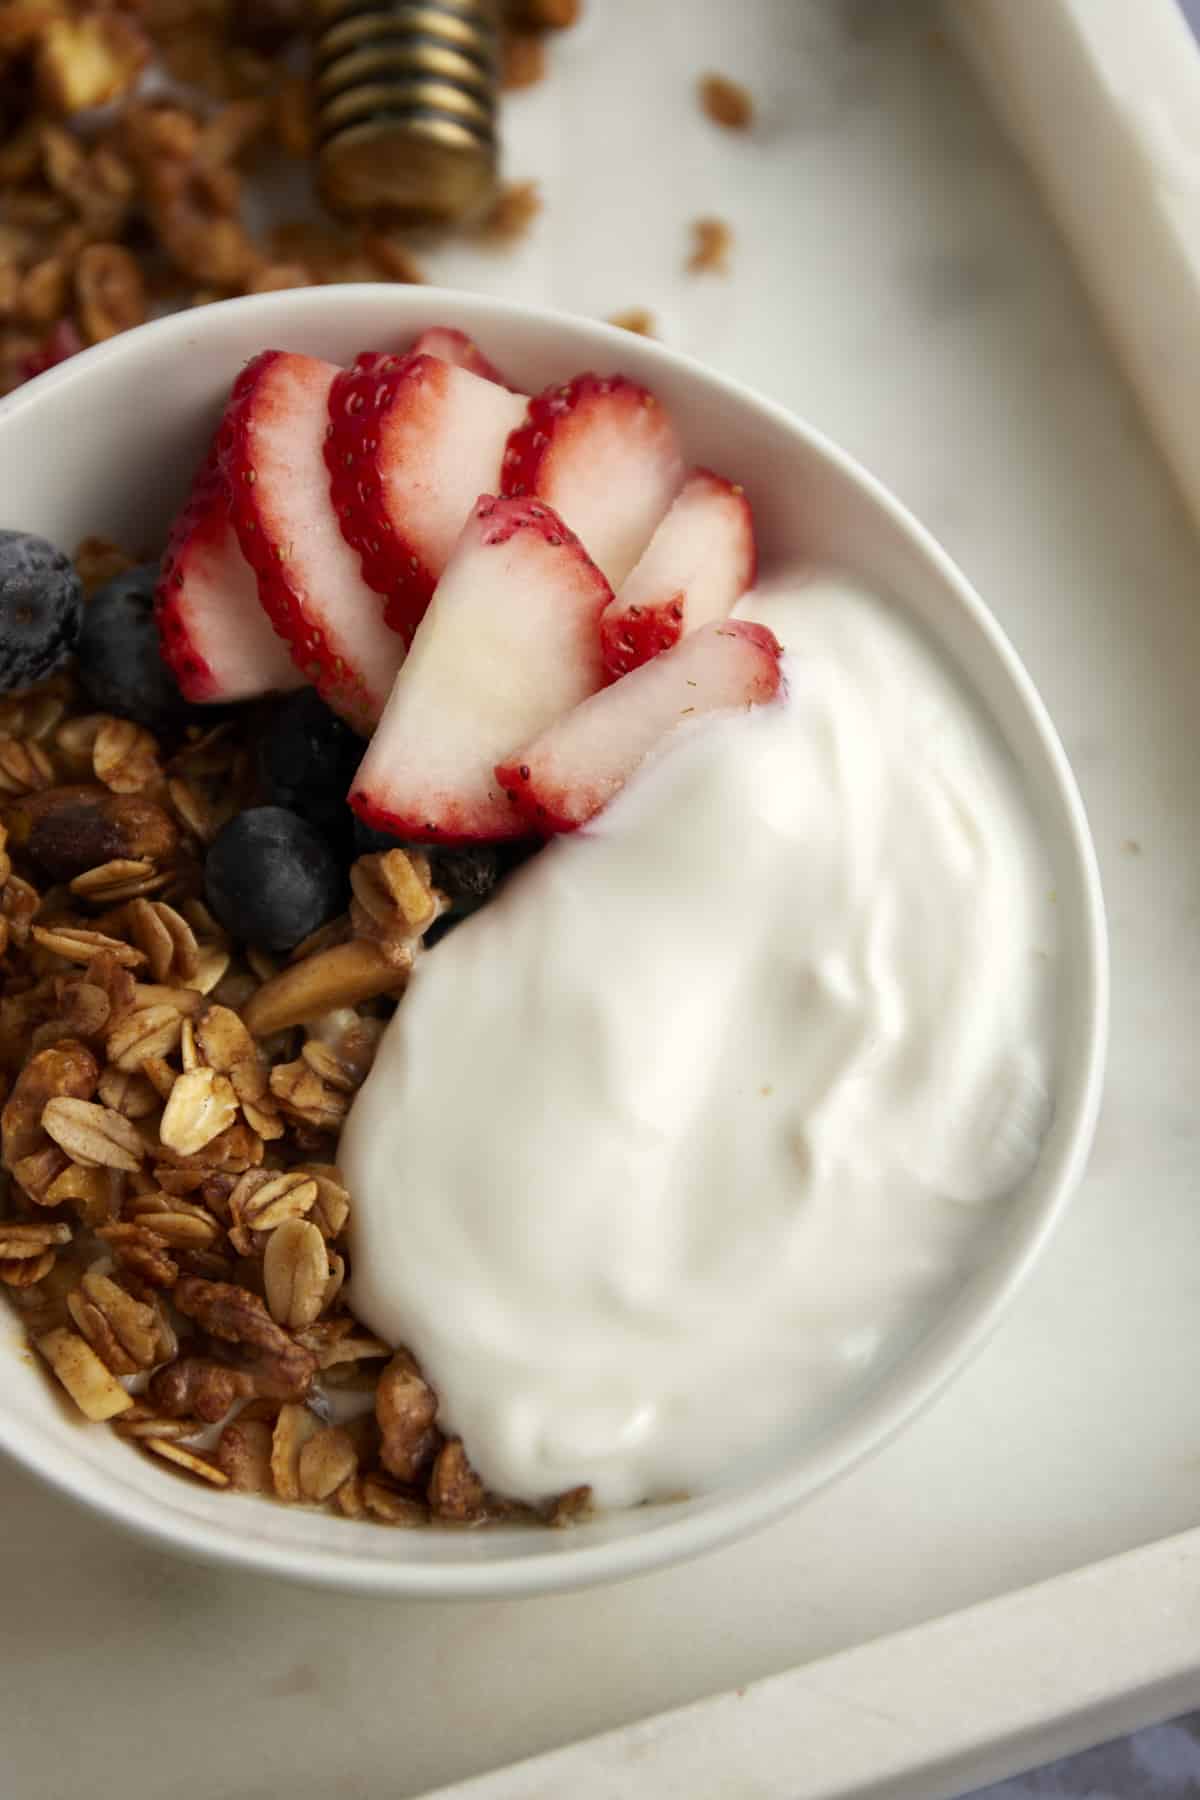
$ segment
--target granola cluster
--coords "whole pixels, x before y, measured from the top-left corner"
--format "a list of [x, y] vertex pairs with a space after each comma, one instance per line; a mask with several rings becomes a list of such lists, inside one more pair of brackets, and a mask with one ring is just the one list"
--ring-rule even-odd
[[[344, 1303], [351, 1201], [335, 1164], [337, 1135], [428, 930], [447, 906], [423, 854], [396, 848], [357, 859], [348, 910], [281, 962], [231, 939], [202, 902], [204, 849], [223, 823], [253, 797], [256, 708], [166, 744], [130, 721], [83, 711], [69, 671], [0, 703], [0, 1279], [42, 1358], [86, 1420], [105, 1422], [142, 1451], [203, 1482], [407, 1527], [438, 1520], [473, 1525], [522, 1513], [485, 1492], [460, 1443], [438, 1430], [438, 1401], [408, 1351], [380, 1342]], [[569, 1494], [545, 1515], [561, 1524], [586, 1502]], [[83, 560], [107, 569], [113, 554], [92, 544]]]
[[[349, 281], [420, 282], [422, 273], [406, 240], [383, 226], [352, 230], [314, 219], [311, 199], [302, 214], [255, 230], [252, 213], [271, 212], [270, 195], [296, 189], [295, 166], [308, 163], [313, 147], [305, 5], [291, 0], [0, 0], [0, 395], [79, 350], [162, 313], [234, 295]], [[504, 86], [527, 86], [544, 71], [543, 34], [575, 22], [578, 0], [513, 0], [505, 9]], [[503, 191], [483, 234], [493, 242], [507, 242], [525, 230], [539, 207], [535, 184], [524, 182]], [[245, 204], [248, 179], [260, 204]]]

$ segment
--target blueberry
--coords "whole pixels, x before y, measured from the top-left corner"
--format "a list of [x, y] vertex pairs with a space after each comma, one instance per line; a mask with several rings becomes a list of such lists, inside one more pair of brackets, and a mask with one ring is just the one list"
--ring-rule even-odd
[[143, 564], [116, 577], [95, 592], [84, 610], [77, 650], [81, 680], [93, 704], [102, 711], [129, 718], [157, 732], [172, 729], [193, 715], [161, 657], [154, 613], [154, 592], [159, 572], [157, 564]]
[[321, 701], [315, 690], [308, 688], [299, 691], [280, 706], [259, 740], [259, 772], [266, 798], [273, 805], [288, 808], [323, 832], [345, 840], [347, 850], [353, 821], [345, 800], [364, 751], [363, 741]]
[[295, 813], [279, 807], [265, 805], [242, 812], [223, 828], [208, 851], [205, 867], [206, 896], [213, 913], [233, 936], [270, 952], [286, 952], [342, 910], [346, 897], [344, 876], [337, 857], [314, 828]]
[[75, 649], [82, 607], [82, 589], [69, 559], [40, 536], [11, 530], [0, 531], [0, 692], [34, 683], [51, 674]]

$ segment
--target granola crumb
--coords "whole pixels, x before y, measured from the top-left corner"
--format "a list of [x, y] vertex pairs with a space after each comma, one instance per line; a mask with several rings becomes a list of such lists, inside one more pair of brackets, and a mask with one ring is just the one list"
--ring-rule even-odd
[[722, 128], [734, 131], [747, 131], [753, 125], [754, 108], [751, 96], [745, 88], [723, 75], [716, 73], [708, 73], [701, 77], [698, 84], [700, 105], [708, 118]]
[[729, 268], [729, 255], [733, 242], [733, 229], [724, 221], [715, 217], [702, 217], [691, 222], [692, 247], [686, 266], [690, 273], [727, 273]]
[[546, 55], [543, 38], [534, 32], [513, 32], [506, 35], [502, 43], [501, 84], [503, 91], [519, 91], [538, 84], [544, 79], [546, 72]]
[[656, 336], [654, 315], [646, 308], [634, 307], [609, 315], [608, 323], [638, 335], [649, 337]]
[[490, 210], [478, 228], [478, 235], [484, 242], [496, 245], [505, 245], [515, 243], [527, 235], [542, 208], [539, 186], [536, 181], [528, 180], [509, 184], [502, 188]]

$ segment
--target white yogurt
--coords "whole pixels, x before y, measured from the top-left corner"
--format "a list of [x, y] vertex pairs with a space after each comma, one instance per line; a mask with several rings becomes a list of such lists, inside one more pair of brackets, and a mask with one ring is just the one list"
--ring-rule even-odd
[[786, 701], [685, 727], [594, 824], [551, 845], [421, 962], [343, 1134], [340, 1158], [353, 1195], [353, 1306], [376, 1333], [412, 1348], [441, 1396], [442, 1414], [491, 1488], [532, 1501], [584, 1482], [608, 1506], [714, 1486], [735, 1474], [740, 1459], [803, 1432], [912, 1335], [977, 1254], [998, 1206], [1030, 1172], [1048, 1116], [1053, 933], [1049, 873], [1007, 758], [930, 647], [894, 608], [834, 577], [757, 592], [739, 610], [770, 625], [788, 650]]

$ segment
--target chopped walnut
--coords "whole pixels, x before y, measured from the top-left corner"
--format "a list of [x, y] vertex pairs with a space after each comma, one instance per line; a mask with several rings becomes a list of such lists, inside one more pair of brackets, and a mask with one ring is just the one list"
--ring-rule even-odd
[[478, 228], [479, 235], [485, 242], [495, 245], [506, 245], [514, 243], [526, 236], [543, 207], [537, 181], [528, 180], [509, 184], [501, 189], [492, 206]]
[[403, 1481], [414, 1482], [420, 1479], [436, 1451], [437, 1437], [434, 1428], [438, 1407], [437, 1397], [422, 1376], [415, 1360], [407, 1350], [399, 1350], [392, 1358], [380, 1376], [375, 1395], [375, 1412], [382, 1436], [381, 1460], [385, 1469]]

